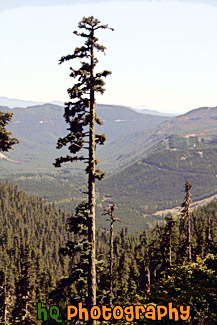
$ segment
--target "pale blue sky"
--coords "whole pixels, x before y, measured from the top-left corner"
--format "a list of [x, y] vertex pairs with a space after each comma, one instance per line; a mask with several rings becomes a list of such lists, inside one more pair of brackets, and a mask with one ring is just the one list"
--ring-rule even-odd
[[97, 102], [107, 104], [119, 104], [129, 106], [145, 105], [149, 108], [172, 113], [186, 112], [191, 109], [203, 106], [217, 106], [217, 6], [208, 4], [215, 4], [215, 0], [208, 0], [205, 5], [204, 0], [136, 1], [93, 1], [83, 0], [79, 2], [66, 0], [60, 2], [68, 5], [60, 5], [58, 0], [42, 2], [48, 6], [19, 7], [18, 4], [25, 3], [25, 0], [15, 1], [1, 0], [0, 24], [0, 96], [29, 100], [39, 101], [68, 100], [67, 88], [72, 86], [73, 80], [69, 76], [69, 66], [74, 63], [58, 65], [58, 61], [61, 56], [71, 53], [76, 45], [82, 44], [80, 39], [72, 34], [73, 30], [77, 29], [77, 23], [85, 16], [93, 15], [105, 24], [109, 24], [115, 31], [103, 31], [98, 34], [100, 43], [107, 46], [107, 56], [99, 56], [100, 63], [99, 70], [108, 69], [112, 71], [112, 75], [107, 78], [105, 95], [97, 95]]

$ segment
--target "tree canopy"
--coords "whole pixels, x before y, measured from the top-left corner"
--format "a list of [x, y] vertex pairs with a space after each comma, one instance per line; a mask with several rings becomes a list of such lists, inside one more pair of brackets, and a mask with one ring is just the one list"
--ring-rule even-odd
[[18, 139], [10, 137], [12, 136], [12, 132], [8, 131], [6, 128], [6, 127], [12, 120], [13, 113], [5, 112], [0, 111], [0, 152], [6, 152], [13, 148], [13, 145], [19, 143]]

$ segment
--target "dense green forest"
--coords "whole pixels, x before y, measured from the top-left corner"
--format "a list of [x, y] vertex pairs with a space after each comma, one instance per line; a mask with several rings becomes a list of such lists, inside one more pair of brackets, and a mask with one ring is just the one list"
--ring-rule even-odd
[[134, 220], [133, 223], [131, 217], [133, 214], [137, 221], [136, 224], [143, 227], [150, 225], [150, 219], [145, 219], [144, 216], [166, 208], [171, 208], [180, 205], [182, 200], [182, 185], [186, 179], [191, 178], [194, 185], [192, 192], [194, 201], [203, 199], [216, 193], [217, 179], [217, 149], [213, 147], [208, 149], [181, 149], [174, 151], [168, 150], [156, 152], [140, 160], [112, 176], [107, 178], [98, 185], [101, 201], [105, 199], [116, 202], [119, 206], [119, 214], [126, 222], [128, 226], [135, 230]]
[[[0, 299], [0, 319], [2, 324], [38, 324], [42, 323], [37, 319], [37, 307], [36, 302], [41, 301], [44, 306], [58, 305], [61, 312], [59, 318], [66, 324], [66, 304], [76, 305], [80, 302], [86, 303], [87, 265], [86, 229], [85, 204], [81, 204], [73, 217], [63, 212], [53, 204], [45, 205], [42, 200], [34, 196], [29, 196], [11, 184], [0, 183], [0, 190]], [[149, 231], [143, 231], [131, 234], [124, 227], [118, 234], [115, 230], [114, 240], [113, 304], [122, 306], [156, 304], [167, 305], [170, 301], [175, 306], [190, 306], [191, 310], [188, 322], [192, 324], [214, 324], [217, 320], [217, 218], [217, 203], [214, 201], [208, 205], [195, 210], [191, 215], [192, 235], [192, 261], [188, 261], [185, 237], [180, 231], [180, 221], [170, 216], [166, 217], [164, 223], [158, 225]], [[108, 305], [109, 299], [109, 232], [103, 229], [98, 229], [96, 234], [97, 242], [96, 248], [97, 262], [97, 305]], [[150, 324], [155, 322], [150, 319], [145, 319], [141, 312], [140, 320], [132, 320], [128, 322], [125, 318], [108, 322], [108, 324]], [[174, 324], [166, 316], [159, 323]], [[45, 324], [53, 324], [57, 322], [49, 318]], [[118, 216], [117, 208], [114, 216]], [[73, 324], [73, 320], [67, 323]], [[178, 323], [182, 323], [180, 318]]]

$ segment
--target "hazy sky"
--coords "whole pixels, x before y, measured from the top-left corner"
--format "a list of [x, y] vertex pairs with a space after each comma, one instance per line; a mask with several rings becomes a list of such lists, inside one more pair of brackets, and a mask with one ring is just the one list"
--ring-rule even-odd
[[93, 15], [103, 23], [115, 28], [114, 32], [106, 30], [99, 33], [99, 42], [107, 47], [107, 56], [99, 55], [99, 70], [107, 69], [112, 71], [112, 75], [106, 79], [106, 91], [104, 95], [97, 95], [97, 102], [107, 104], [120, 104], [128, 106], [136, 106], [143, 105], [156, 110], [176, 113], [185, 112], [191, 109], [203, 106], [217, 106], [217, 8], [215, 0], [167, 0], [152, 1], [148, 0], [109, 1], [93, 0], [52, 0], [37, 1], [31, 0], [0, 0], [0, 96], [29, 100], [39, 101], [68, 100], [67, 88], [73, 86], [73, 79], [69, 77], [69, 66], [74, 63], [58, 65], [59, 57], [73, 52], [75, 46], [80, 45], [82, 41], [72, 33], [77, 27], [77, 23], [85, 16]]

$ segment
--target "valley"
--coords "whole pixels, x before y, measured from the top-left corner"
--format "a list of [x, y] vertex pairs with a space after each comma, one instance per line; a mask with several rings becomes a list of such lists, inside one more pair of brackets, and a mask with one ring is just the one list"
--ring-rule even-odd
[[[105, 180], [96, 183], [97, 195], [97, 226], [107, 227], [106, 221], [102, 218], [102, 214], [109, 204], [116, 203], [118, 216], [122, 221], [122, 225], [117, 225], [118, 228], [125, 226], [133, 232], [143, 228], [149, 228], [164, 217], [156, 212], [180, 206], [183, 199], [183, 186], [186, 179], [191, 179], [193, 184], [192, 193], [193, 202], [215, 195], [217, 191], [217, 130], [216, 126], [217, 108], [199, 108], [177, 117], [142, 114], [134, 111], [128, 107], [109, 105], [97, 105], [97, 114], [104, 121], [104, 125], [97, 128], [97, 132], [106, 134], [108, 140], [104, 146], [97, 148], [96, 154], [99, 159], [99, 167], [107, 172]], [[11, 162], [1, 159], [1, 180], [8, 180], [18, 185], [20, 189], [43, 198], [46, 204], [55, 201], [57, 205], [69, 212], [73, 211], [80, 201], [84, 201], [87, 181], [82, 171], [85, 167], [79, 163], [67, 164], [60, 169], [54, 168], [53, 163], [59, 155], [67, 154], [67, 150], [55, 150], [57, 138], [65, 135], [67, 127], [63, 117], [63, 108], [53, 104], [46, 104], [30, 107], [9, 109], [5, 107], [0, 108], [4, 111], [8, 110], [14, 113], [13, 123], [9, 126], [15, 137], [20, 139], [20, 144], [7, 156], [15, 162]]]

